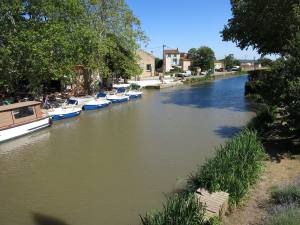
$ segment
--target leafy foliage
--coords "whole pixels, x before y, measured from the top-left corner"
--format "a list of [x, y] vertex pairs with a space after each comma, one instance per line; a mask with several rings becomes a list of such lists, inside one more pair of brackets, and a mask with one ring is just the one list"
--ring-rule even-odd
[[52, 80], [59, 80], [65, 83], [73, 82], [76, 77], [75, 66], [82, 64], [86, 90], [90, 87], [92, 75], [98, 74], [105, 78], [113, 75], [128, 77], [140, 72], [136, 59], [135, 52], [138, 47], [138, 42], [147, 40], [140, 27], [140, 21], [136, 18], [123, 0], [56, 0], [52, 1], [42, 0], [38, 1], [32, 0], [14, 0], [10, 1], [6, 0], [0, 2], [0, 24], [1, 28], [0, 35], [0, 88], [11, 94], [15, 94], [19, 92], [29, 92], [36, 95], [41, 92], [45, 84]]
[[270, 54], [274, 53], [282, 56], [280, 59], [273, 63], [271, 73], [259, 79], [261, 81], [253, 81], [257, 83], [251, 86], [256, 87], [257, 93], [254, 93], [260, 95], [264, 102], [272, 106], [279, 107], [284, 110], [284, 117], [291, 131], [300, 132], [300, 111], [299, 113], [300, 102], [300, 32], [299, 28], [300, 24], [300, 4], [299, 0], [231, 0], [233, 18], [230, 19], [222, 32], [223, 39], [226, 41], [233, 41], [242, 49], [252, 47], [262, 54]]
[[240, 61], [236, 59], [235, 59], [233, 54], [230, 54], [226, 56], [225, 57], [223, 60], [225, 67], [233, 68], [231, 67], [235, 66], [240, 66]]
[[214, 68], [215, 55], [214, 51], [210, 48], [206, 46], [203, 46], [197, 49], [195, 48], [190, 49], [188, 52], [190, 58], [192, 62], [191, 66], [195, 68], [195, 67], [199, 67], [202, 69], [200, 70], [206, 71], [212, 68]]
[[259, 53], [266, 54], [274, 53], [281, 54], [292, 53], [291, 48], [292, 43], [298, 42], [298, 37], [300, 21], [299, 14], [300, 11], [299, 0], [231, 0], [233, 18], [229, 19], [228, 23], [222, 32], [223, 39], [226, 41], [233, 41], [242, 49], [250, 47], [257, 49]]
[[246, 129], [229, 141], [228, 141], [222, 146], [216, 149], [216, 156], [213, 158], [208, 160], [205, 164], [201, 166], [195, 174], [191, 176], [188, 182], [190, 189], [194, 190], [200, 187], [206, 188], [208, 190], [213, 192], [218, 191], [224, 191], [229, 193], [230, 197], [230, 202], [233, 204], [238, 204], [248, 191], [251, 185], [255, 183], [258, 178], [263, 166], [263, 161], [265, 157], [263, 146], [258, 140], [255, 132], [250, 130]]

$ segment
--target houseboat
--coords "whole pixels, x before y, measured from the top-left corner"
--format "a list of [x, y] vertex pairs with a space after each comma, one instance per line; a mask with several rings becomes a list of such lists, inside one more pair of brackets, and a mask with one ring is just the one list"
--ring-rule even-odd
[[50, 117], [44, 116], [41, 110], [40, 106], [41, 102], [31, 101], [23, 102], [8, 105], [0, 106], [0, 143], [21, 136], [31, 133], [50, 126], [51, 122]]

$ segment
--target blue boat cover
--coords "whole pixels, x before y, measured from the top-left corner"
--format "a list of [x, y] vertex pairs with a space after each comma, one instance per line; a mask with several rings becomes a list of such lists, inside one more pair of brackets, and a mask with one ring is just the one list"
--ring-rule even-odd
[[127, 90], [123, 87], [118, 88], [116, 89], [117, 93], [123, 93]]
[[97, 93], [97, 98], [101, 98], [106, 97], [106, 93], [102, 92], [98, 92], [100, 93]]
[[78, 105], [78, 101], [77, 100], [69, 99], [68, 99], [67, 103], [73, 105]]

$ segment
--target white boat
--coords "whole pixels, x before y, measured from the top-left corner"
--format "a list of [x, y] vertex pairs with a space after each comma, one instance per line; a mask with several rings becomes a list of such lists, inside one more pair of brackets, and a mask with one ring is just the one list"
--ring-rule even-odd
[[130, 91], [126, 91], [125, 94], [126, 95], [130, 97], [131, 99], [134, 98], [138, 98], [142, 97], [143, 93], [143, 92], [136, 90], [128, 90]]
[[122, 94], [126, 96], [129, 96], [131, 100], [132, 99], [142, 97], [143, 92], [139, 91], [140, 87], [140, 86], [132, 84], [131, 83], [129, 91], [124, 88], [126, 87], [122, 87], [116, 88], [116, 93], [120, 95]]
[[82, 107], [85, 103], [90, 101], [95, 99], [93, 98], [95, 97], [89, 96], [85, 96], [87, 97], [72, 97], [67, 100], [66, 103], [69, 106], [77, 106]]
[[106, 99], [100, 98], [99, 99], [95, 99], [87, 102], [83, 105], [83, 109], [86, 110], [94, 110], [103, 108], [107, 106], [112, 102]]
[[66, 108], [61, 107], [57, 108], [51, 109], [48, 110], [48, 114], [54, 122], [55, 121], [56, 121], [64, 119], [72, 118], [80, 115], [80, 114], [82, 110], [81, 108], [72, 108], [70, 107]]
[[130, 98], [123, 93], [117, 93], [117, 92], [112, 94], [110, 93], [107, 94], [103, 92], [101, 92], [97, 94], [97, 98], [104, 99], [106, 99], [113, 103], [118, 103], [125, 102], [129, 101]]
[[32, 101], [17, 103], [9, 105], [0, 106], [0, 143], [5, 141], [25, 135], [39, 130], [51, 126], [51, 121], [50, 117], [43, 115], [40, 108], [40, 102]]
[[109, 94], [106, 96], [107, 100], [111, 101], [113, 103], [120, 103], [129, 101], [130, 97], [122, 94], [123, 95], [117, 94]]

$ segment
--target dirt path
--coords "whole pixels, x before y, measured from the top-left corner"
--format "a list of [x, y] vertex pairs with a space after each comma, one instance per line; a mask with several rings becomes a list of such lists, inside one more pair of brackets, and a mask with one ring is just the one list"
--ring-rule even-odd
[[244, 205], [239, 208], [235, 210], [228, 216], [223, 220], [223, 225], [256, 225], [261, 223], [267, 215], [267, 210], [269, 206], [270, 194], [270, 189], [275, 186], [281, 185], [293, 182], [297, 176], [300, 176], [300, 159], [292, 159], [284, 158], [279, 161], [267, 161], [265, 170], [257, 185], [253, 187], [249, 194], [249, 198]]

